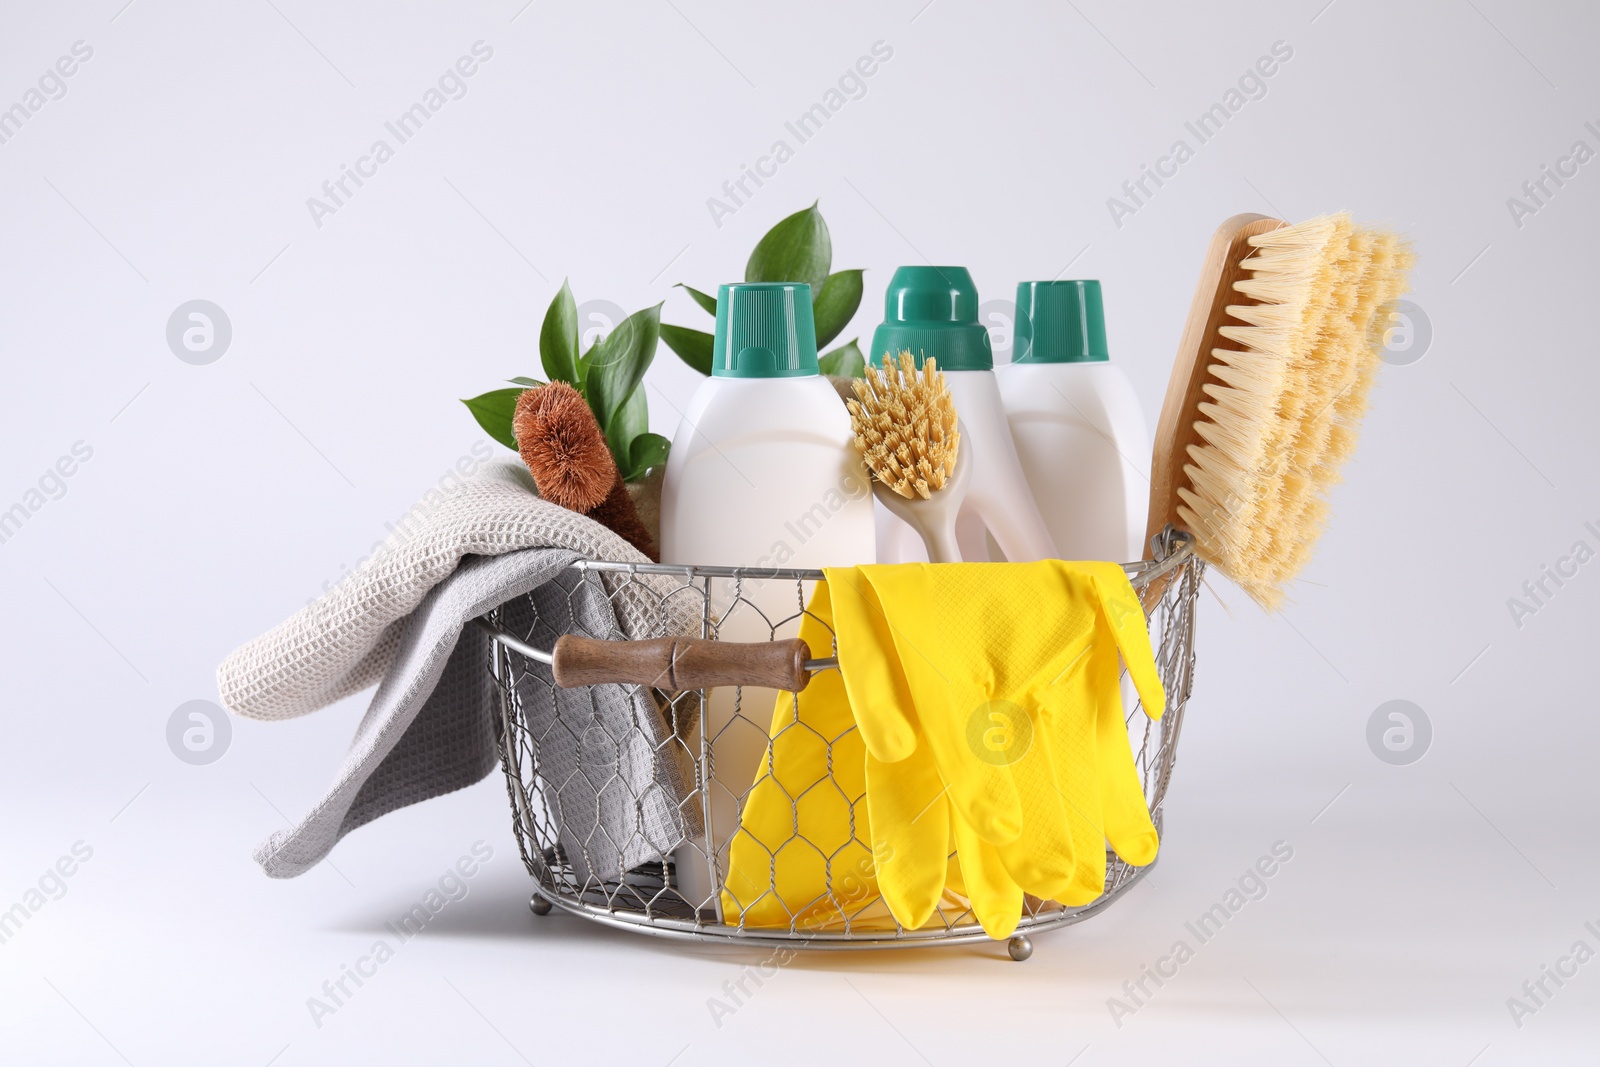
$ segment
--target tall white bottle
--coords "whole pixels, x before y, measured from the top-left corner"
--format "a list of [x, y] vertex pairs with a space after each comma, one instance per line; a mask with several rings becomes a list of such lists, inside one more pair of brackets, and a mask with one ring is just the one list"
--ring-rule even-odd
[[1020, 464], [1062, 559], [1125, 562], [1143, 559], [1149, 488], [1150, 442], [1143, 414], [1130, 381], [1108, 358], [1101, 287], [1097, 279], [1021, 283], [1018, 287], [1012, 363], [996, 370]]
[[[875, 562], [873, 499], [846, 408], [818, 368], [810, 285], [801, 283], [724, 284], [719, 288], [712, 374], [694, 394], [675, 435], [664, 478], [661, 509], [661, 558], [666, 563], [792, 568], [854, 565]], [[712, 690], [695, 749], [708, 745], [717, 781], [710, 789], [712, 838], [717, 844], [716, 869], [726, 874], [726, 850], [738, 827], [739, 804], [761, 768], [777, 691], [745, 687], [736, 708], [733, 689]], [[761, 641], [796, 635], [802, 599], [793, 581], [743, 580], [738, 594], [749, 603], [733, 605], [727, 596], [712, 604], [720, 640]], [[675, 859], [679, 889], [692, 904], [721, 913], [720, 886], [715, 884], [705, 840], [682, 846]], [[776, 633], [761, 617], [791, 621]], [[713, 584], [731, 594], [732, 581]]]
[[[886, 296], [885, 320], [875, 332], [871, 354], [876, 362], [909, 350], [920, 366], [930, 356], [945, 375], [964, 428], [963, 447], [970, 441], [973, 466], [966, 498], [957, 521], [957, 536], [963, 559], [971, 563], [988, 559], [985, 530], [1012, 561], [1028, 561], [1056, 557], [1055, 547], [1030, 491], [1014, 447], [995, 373], [988, 331], [979, 323], [977, 290], [967, 268], [946, 266], [901, 266], [893, 274]], [[904, 524], [881, 510], [878, 518], [886, 530], [879, 543], [893, 547], [897, 561], [916, 558], [915, 537]]]

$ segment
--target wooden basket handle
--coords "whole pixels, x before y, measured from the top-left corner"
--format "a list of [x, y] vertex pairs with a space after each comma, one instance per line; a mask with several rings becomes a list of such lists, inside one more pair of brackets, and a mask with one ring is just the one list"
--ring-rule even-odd
[[687, 637], [675, 637], [630, 641], [608, 641], [567, 634], [557, 639], [552, 654], [552, 672], [556, 684], [565, 688], [593, 684], [637, 684], [673, 691], [728, 686], [754, 686], [799, 692], [807, 686], [810, 674], [805, 665], [811, 657], [809, 646], [799, 638], [757, 643], [739, 643]]

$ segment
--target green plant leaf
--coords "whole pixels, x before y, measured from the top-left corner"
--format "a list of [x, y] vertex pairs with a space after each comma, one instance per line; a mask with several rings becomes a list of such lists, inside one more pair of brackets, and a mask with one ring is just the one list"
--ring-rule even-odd
[[599, 345], [598, 340], [590, 345], [589, 350], [579, 357], [577, 368], [577, 374], [578, 380], [575, 386], [587, 397], [586, 387], [588, 371], [593, 364]]
[[608, 423], [604, 424], [604, 435], [609, 449], [619, 469], [626, 474], [630, 467], [630, 451], [633, 440], [648, 430], [648, 406], [645, 386], [641, 384], [634, 390]]
[[516, 401], [524, 390], [518, 387], [491, 391], [474, 398], [462, 400], [484, 431], [497, 441], [515, 451], [519, 449], [512, 427]]
[[547, 383], [541, 381], [523, 376], [518, 376], [507, 380], [512, 384], [521, 386], [525, 388], [536, 388], [542, 386]]
[[565, 279], [561, 288], [551, 302], [541, 328], [539, 343], [542, 366], [551, 381], [565, 381], [576, 386], [578, 382], [577, 364], [579, 352], [579, 343], [576, 304]]
[[660, 332], [659, 316], [661, 304], [633, 313], [607, 335], [590, 357], [585, 377], [585, 394], [599, 424], [606, 427], [640, 383], [655, 354]]
[[857, 339], [853, 340], [819, 357], [819, 366], [822, 373], [835, 376], [860, 378], [865, 376], [865, 360], [857, 344]]
[[650, 469], [660, 466], [666, 462], [672, 443], [662, 435], [647, 432], [635, 437], [631, 445], [629, 468], [624, 475], [624, 481], [634, 481], [648, 473]]
[[815, 204], [780, 221], [758, 242], [746, 265], [745, 282], [805, 282], [811, 285], [814, 297], [821, 289], [830, 271], [832, 250], [828, 228]]
[[703, 310], [715, 317], [717, 309], [717, 302], [716, 298], [682, 283], [678, 283], [677, 287], [684, 289]]
[[686, 364], [703, 375], [711, 375], [715, 340], [712, 333], [666, 324], [660, 324], [660, 337]]
[[814, 294], [813, 304], [817, 345], [821, 347], [836, 338], [849, 323], [858, 309], [863, 295], [863, 270], [853, 269], [829, 274], [820, 290]]

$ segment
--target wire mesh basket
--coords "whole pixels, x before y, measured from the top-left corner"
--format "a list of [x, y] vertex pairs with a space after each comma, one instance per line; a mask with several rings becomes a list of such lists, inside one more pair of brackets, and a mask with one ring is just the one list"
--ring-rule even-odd
[[[537, 915], [557, 908], [612, 926], [660, 936], [824, 949], [926, 946], [988, 939], [960, 898], [919, 930], [900, 928], [873, 895], [861, 893], [860, 861], [846, 865], [799, 834], [761, 847], [811, 849], [825, 871], [826, 923], [816, 922], [817, 908], [785, 910], [786, 922], [750, 923], [750, 910], [728, 907], [729, 860], [747, 800], [761, 775], [769, 731], [809, 728], [784, 710], [813, 671], [837, 670], [837, 647], [812, 649], [795, 638], [820, 571], [615, 563], [578, 560], [553, 585], [503, 605], [477, 621], [492, 636], [492, 673], [500, 698], [500, 748], [520, 854], [535, 884], [530, 906]], [[1193, 674], [1194, 610], [1204, 569], [1187, 535], [1169, 528], [1153, 540], [1154, 560], [1124, 565], [1143, 603], [1168, 708], [1157, 724], [1145, 718], [1124, 672], [1124, 711], [1145, 799], [1158, 832]], [[1075, 907], [1029, 897], [1009, 948], [1017, 960], [1032, 954], [1031, 933], [1080, 921], [1104, 909], [1150, 869], [1130, 866], [1108, 850], [1104, 894]], [[590, 632], [578, 624], [577, 600], [616, 602], [624, 595], [659, 607], [660, 639], [620, 642], [620, 631]], [[865, 800], [831, 781], [819, 782], [848, 807], [853, 856], [871, 855], [864, 831]], [[686, 618], [697, 622], [701, 641], [679, 637]], [[827, 748], [829, 773], [840, 737], [815, 739]]]

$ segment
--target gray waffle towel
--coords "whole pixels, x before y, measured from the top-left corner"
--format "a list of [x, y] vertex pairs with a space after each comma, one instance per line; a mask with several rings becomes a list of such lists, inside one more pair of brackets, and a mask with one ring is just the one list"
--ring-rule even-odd
[[[479, 782], [496, 764], [499, 708], [488, 637], [468, 622], [504, 604], [504, 625], [545, 648], [563, 631], [616, 640], [679, 632], [691, 623], [659, 600], [672, 584], [652, 578], [585, 577], [566, 567], [580, 557], [645, 562], [635, 550], [595, 522], [537, 498], [525, 473], [505, 464], [434, 500], [413, 528], [398, 531], [384, 551], [335, 589], [278, 627], [230, 655], [217, 672], [223, 703], [242, 716], [267, 720], [294, 718], [382, 679], [328, 792], [295, 827], [273, 834], [254, 855], [270, 877], [293, 877], [315, 865], [351, 830], [390, 811]], [[692, 789], [693, 769], [648, 690], [618, 685], [559, 691], [539, 664], [527, 664], [515, 682], [530, 733], [539, 740], [538, 767], [545, 789], [544, 803], [561, 819], [563, 849], [590, 874], [611, 880], [642, 861], [661, 858], [698, 827], [682, 802]]]

